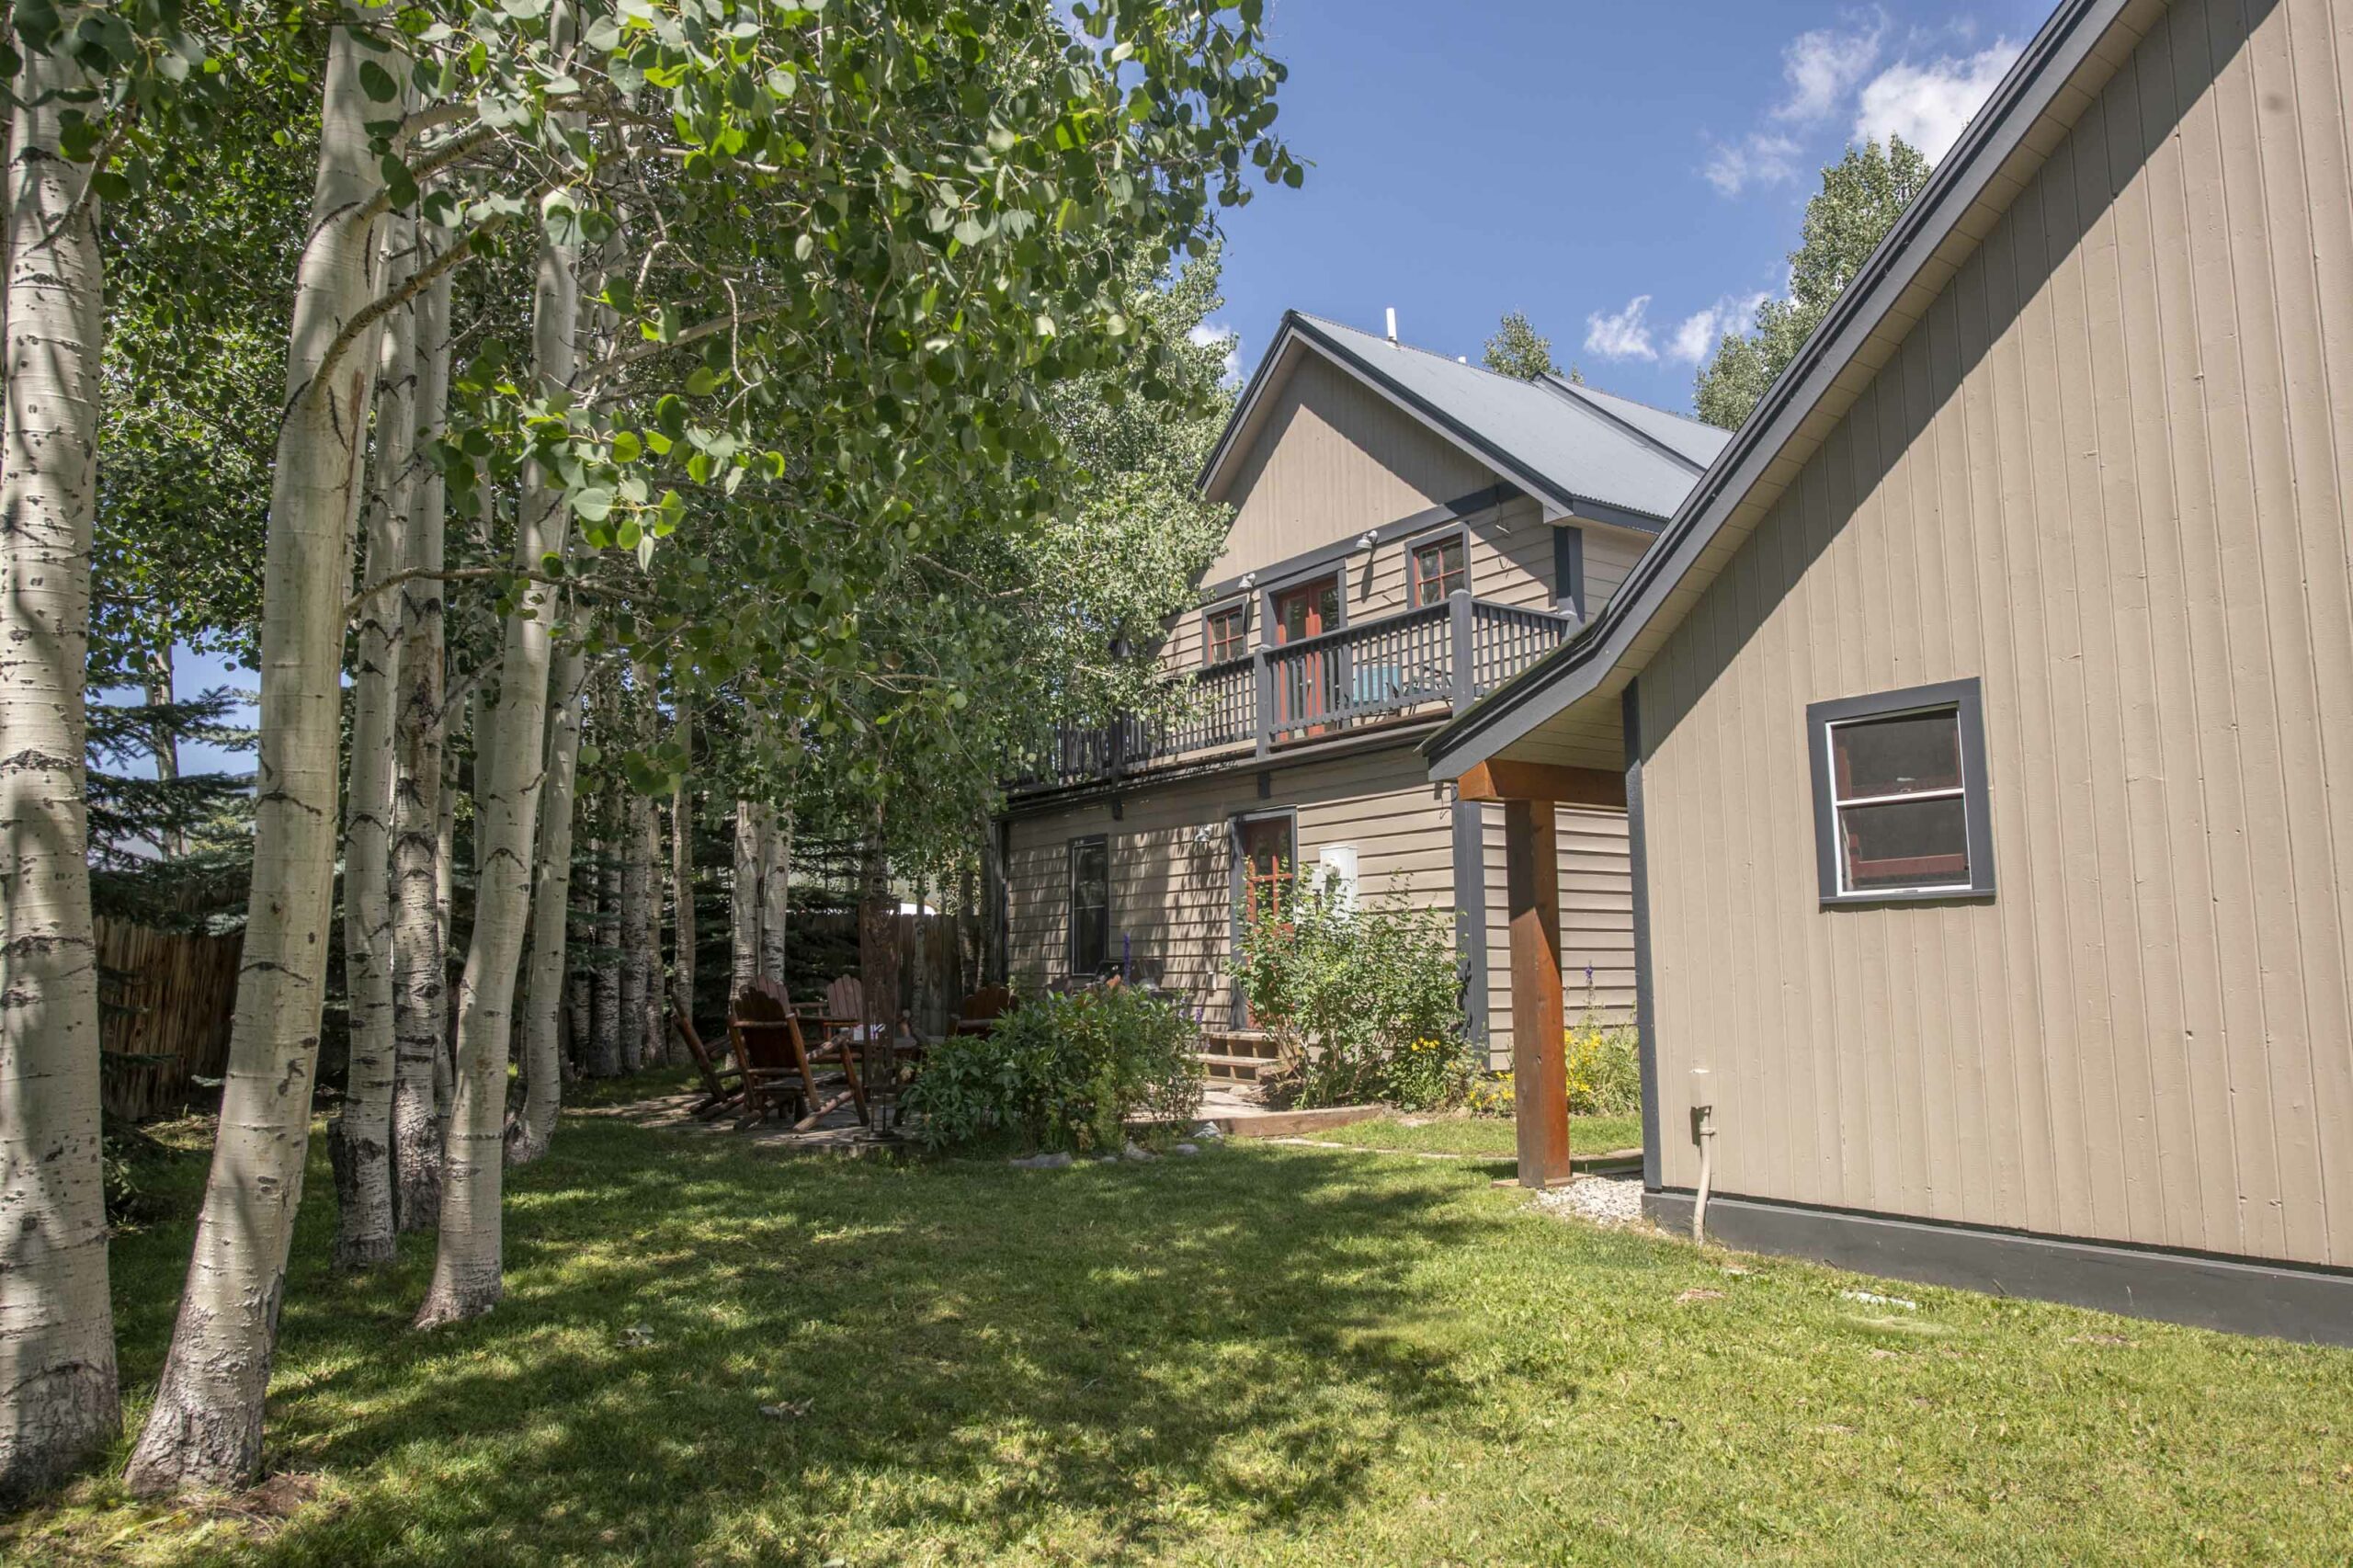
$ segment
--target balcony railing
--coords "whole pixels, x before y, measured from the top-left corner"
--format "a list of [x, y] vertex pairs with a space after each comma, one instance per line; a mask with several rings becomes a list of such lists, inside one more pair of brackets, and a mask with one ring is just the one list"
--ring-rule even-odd
[[1565, 617], [1456, 595], [1440, 604], [1414, 608], [1208, 666], [1189, 678], [1188, 694], [1167, 719], [1125, 718], [1108, 725], [1062, 729], [1051, 753], [1016, 781], [1016, 790], [1059, 788], [1109, 779], [1173, 763], [1273, 753], [1412, 718], [1438, 716], [1486, 695], [1564, 640], [1577, 624]]

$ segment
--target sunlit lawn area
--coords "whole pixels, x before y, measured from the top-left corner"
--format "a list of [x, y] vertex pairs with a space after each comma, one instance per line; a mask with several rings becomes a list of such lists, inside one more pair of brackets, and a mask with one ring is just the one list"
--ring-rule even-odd
[[[1509, 1119], [1455, 1114], [1427, 1117], [1390, 1116], [1315, 1131], [1313, 1138], [1374, 1149], [1451, 1153], [1508, 1159], [1517, 1154], [1515, 1122]], [[1640, 1115], [1623, 1116], [1576, 1116], [1570, 1119], [1571, 1148], [1575, 1155], [1596, 1155], [1642, 1147]]]
[[[270, 1464], [301, 1503], [284, 1517], [127, 1506], [110, 1483], [90, 1483], [0, 1537], [0, 1561], [302, 1563], [1345, 1563], [2341, 1562], [2353, 1535], [2353, 1357], [1910, 1286], [1916, 1313], [1841, 1300], [1854, 1278], [1782, 1261], [1744, 1260], [1544, 1217], [1478, 1164], [1233, 1143], [1194, 1158], [1050, 1170], [797, 1158], [575, 1116], [546, 1162], [517, 1174], [506, 1227], [511, 1293], [491, 1319], [425, 1338], [405, 1330], [429, 1267], [429, 1246], [410, 1237], [390, 1278], [346, 1282], [325, 1273], [333, 1188], [316, 1140], [271, 1406]], [[131, 1417], [156, 1375], [189, 1242], [186, 1221], [158, 1223], [117, 1246], [115, 1278]], [[191, 1156], [167, 1178], [185, 1204], [202, 1174]]]

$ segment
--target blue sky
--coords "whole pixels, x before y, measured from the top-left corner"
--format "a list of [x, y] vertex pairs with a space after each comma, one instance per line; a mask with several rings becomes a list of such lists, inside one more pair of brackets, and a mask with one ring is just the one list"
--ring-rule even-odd
[[[1805, 199], [1847, 140], [1893, 131], [1939, 154], [2048, 13], [2044, 0], [1844, 5], [1826, 0], [1691, 0], [1632, 5], [1587, 0], [1269, 0], [1273, 51], [1290, 67], [1279, 127], [1312, 166], [1302, 190], [1266, 189], [1229, 221], [1222, 325], [1238, 338], [1237, 369], [1246, 375], [1288, 306], [1378, 331], [1392, 305], [1405, 341], [1475, 360], [1504, 310], [1521, 309], [1593, 384], [1673, 409], [1688, 409], [1695, 360], [1723, 325], [1782, 286]], [[258, 677], [206, 657], [183, 656], [178, 686], [187, 694], [221, 683], [250, 689]], [[247, 769], [250, 760], [188, 747], [184, 767]]]
[[1377, 331], [1392, 305], [1404, 341], [1475, 360], [1502, 312], [1520, 308], [1593, 384], [1676, 410], [1688, 409], [1695, 355], [1760, 297], [1782, 290], [1805, 199], [1847, 140], [1891, 131], [1940, 153], [2049, 12], [2046, 0], [1859, 6], [1797, 0], [1695, 0], [1629, 5], [1589, 0], [1268, 0], [1272, 51], [1290, 67], [1278, 129], [1313, 166], [1302, 191], [1265, 190], [1229, 222], [1222, 324], [1240, 337], [1239, 369], [1247, 374], [1288, 306]]

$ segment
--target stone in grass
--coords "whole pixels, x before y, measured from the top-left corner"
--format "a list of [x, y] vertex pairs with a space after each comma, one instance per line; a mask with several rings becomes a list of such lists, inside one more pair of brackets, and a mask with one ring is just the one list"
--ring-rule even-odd
[[1145, 1149], [1131, 1140], [1125, 1142], [1121, 1153], [1124, 1159], [1135, 1162], [1149, 1162], [1157, 1160], [1159, 1156]]
[[1194, 1139], [1201, 1141], [1222, 1140], [1226, 1135], [1219, 1124], [1213, 1120], [1203, 1120], [1193, 1133]]
[[1188, 1142], [1175, 1144], [1173, 1152], [1181, 1156], [1196, 1156], [1201, 1152], [1197, 1144]]
[[1013, 1167], [1028, 1169], [1052, 1169], [1067, 1167], [1073, 1164], [1073, 1157], [1068, 1152], [1050, 1152], [1025, 1157], [1014, 1158], [1008, 1162]]

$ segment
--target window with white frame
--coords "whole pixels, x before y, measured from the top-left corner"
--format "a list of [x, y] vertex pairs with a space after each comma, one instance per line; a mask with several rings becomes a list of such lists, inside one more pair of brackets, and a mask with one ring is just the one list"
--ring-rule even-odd
[[1813, 760], [1820, 891], [1825, 904], [1986, 896], [1995, 891], [1979, 683], [1974, 679], [1813, 704], [1807, 710]]

